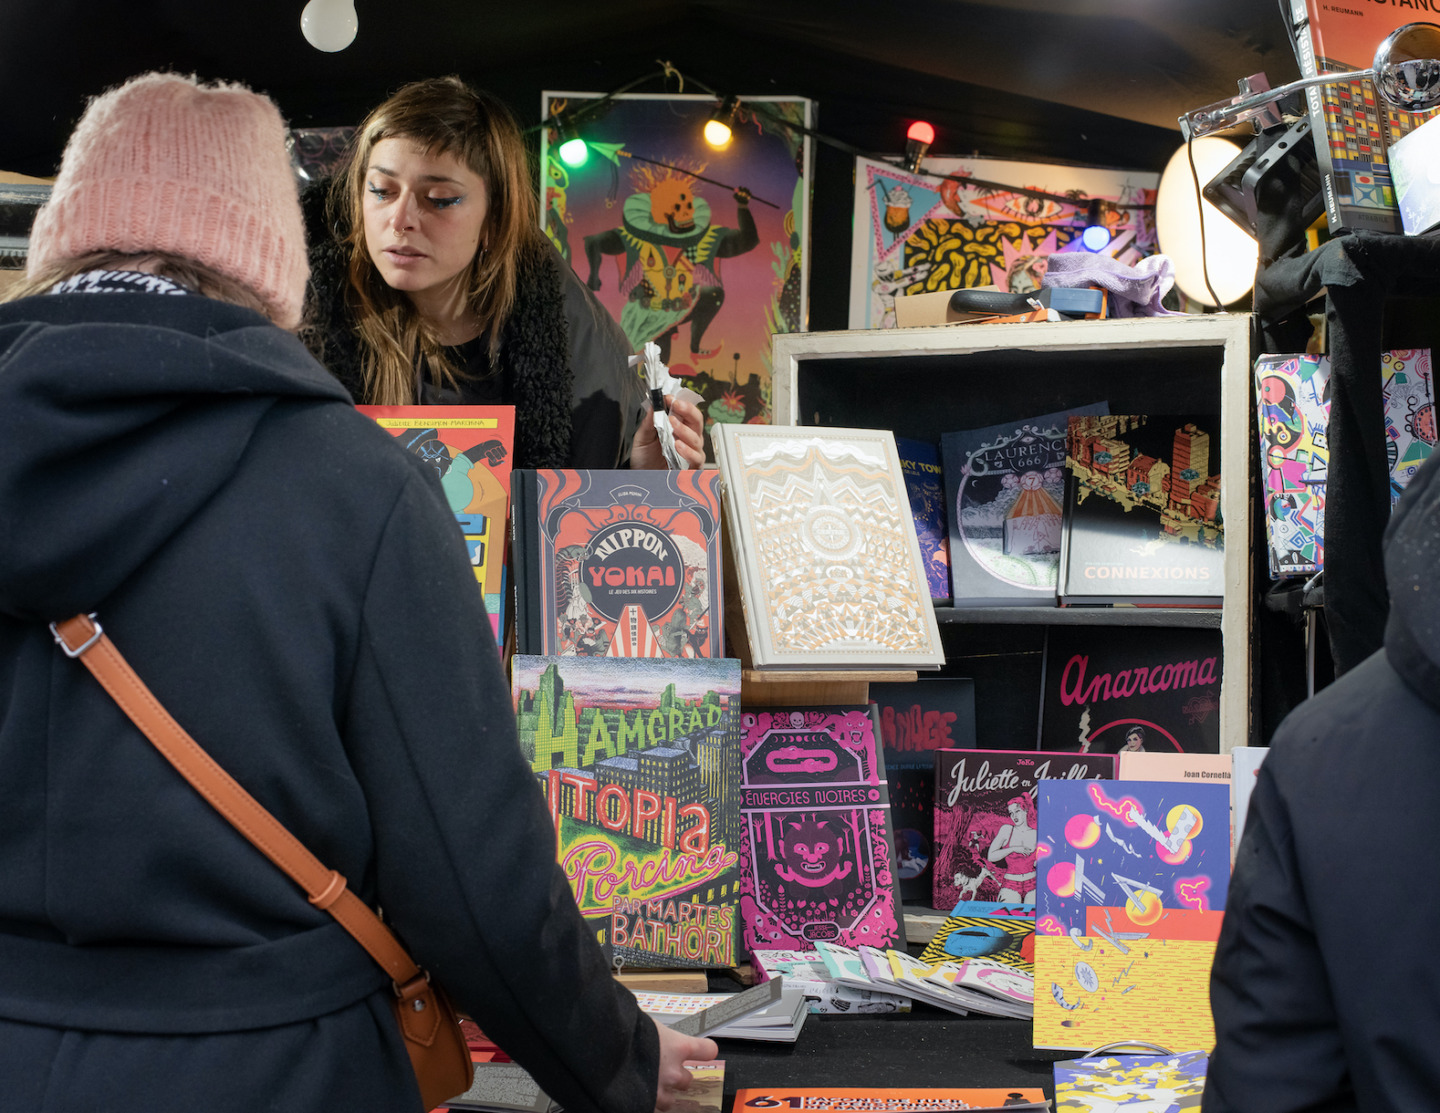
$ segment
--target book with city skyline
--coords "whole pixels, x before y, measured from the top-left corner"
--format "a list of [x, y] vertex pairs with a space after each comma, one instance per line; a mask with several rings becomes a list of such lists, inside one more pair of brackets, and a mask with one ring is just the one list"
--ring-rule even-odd
[[516, 471], [513, 481], [515, 562], [517, 573], [517, 648], [524, 653], [587, 656], [721, 658], [724, 651], [718, 474], [713, 470], [660, 471], [543, 469]]
[[742, 748], [741, 915], [747, 949], [812, 949], [818, 941], [884, 947], [904, 938], [894, 854], [893, 831], [875, 713], [873, 707], [808, 706], [760, 709], [743, 713]]
[[1223, 595], [1224, 529], [1220, 511], [1220, 422], [1212, 415], [1083, 415], [1070, 418], [1066, 447], [1066, 498], [1058, 596], [1062, 605], [1136, 603], [1218, 607]]
[[739, 924], [740, 666], [736, 660], [538, 656], [518, 654], [512, 660], [512, 690], [521, 750], [535, 772], [555, 826], [557, 859], [565, 869], [581, 911], [617, 961], [636, 967], [731, 967], [738, 961]]

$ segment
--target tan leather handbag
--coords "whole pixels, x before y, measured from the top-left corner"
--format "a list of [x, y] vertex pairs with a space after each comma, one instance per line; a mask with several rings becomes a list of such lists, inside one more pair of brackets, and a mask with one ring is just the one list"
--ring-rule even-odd
[[344, 877], [320, 863], [292, 834], [237, 783], [175, 721], [141, 681], [92, 616], [80, 614], [49, 627], [68, 657], [79, 658], [164, 757], [216, 810], [305, 891], [311, 903], [329, 912], [392, 978], [397, 1020], [415, 1072], [426, 1111], [470, 1088], [474, 1067], [455, 1010], [445, 995], [414, 962], [378, 916], [348, 889]]

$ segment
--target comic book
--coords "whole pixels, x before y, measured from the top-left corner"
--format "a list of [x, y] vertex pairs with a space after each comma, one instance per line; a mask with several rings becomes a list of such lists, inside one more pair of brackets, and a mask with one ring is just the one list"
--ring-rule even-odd
[[750, 953], [751, 965], [758, 980], [763, 981], [782, 976], [787, 987], [799, 989], [807, 998], [809, 1013], [849, 1015], [911, 1011], [910, 999], [842, 984], [832, 975], [819, 952], [814, 950], [758, 949]]
[[813, 949], [816, 941], [886, 946], [904, 937], [895, 875], [892, 823], [873, 712], [868, 707], [766, 708], [742, 713], [742, 753], [741, 915], [747, 949]]
[[904, 902], [930, 903], [932, 895], [932, 869], [934, 830], [934, 751], [975, 746], [974, 680], [964, 678], [935, 677], [906, 683], [870, 683], [869, 695], [878, 712], [895, 835], [901, 897]]
[[619, 962], [642, 967], [727, 967], [736, 964], [739, 922], [740, 665], [735, 660], [536, 656], [516, 654], [512, 662], [512, 691], [521, 748], [539, 779], [556, 831], [556, 855], [570, 880], [582, 913]]
[[957, 607], [1004, 605], [1054, 605], [1063, 514], [1065, 437], [1070, 413], [1105, 413], [1108, 405], [1101, 403], [1019, 419], [983, 428], [945, 433], [941, 442], [949, 524], [953, 603]]
[[1141, 1040], [1174, 1050], [1213, 1047], [1215, 1037], [1208, 996], [1209, 978], [1229, 883], [1229, 787], [1220, 783], [1044, 780], [1039, 785], [1038, 894], [1035, 947], [1036, 994], [1033, 1039], [1035, 1048], [1087, 1050], [1118, 1041]]
[[1216, 754], [1220, 749], [1219, 704], [1223, 666], [1222, 638], [1219, 629], [1202, 627], [1056, 626], [1048, 630], [1044, 651], [1039, 737], [1041, 750], [1114, 754], [1126, 749], [1153, 752]]
[[1393, 509], [1411, 479], [1432, 452], [1437, 439], [1434, 406], [1431, 353], [1429, 349], [1388, 351], [1382, 354], [1382, 400], [1384, 408], [1387, 458], [1390, 471], [1391, 504]]
[[1219, 607], [1223, 595], [1224, 529], [1220, 511], [1220, 443], [1218, 418], [1202, 415], [1100, 415], [1071, 417], [1066, 450], [1066, 495], [1063, 551], [1059, 564], [1060, 605], [1132, 603]]
[[360, 405], [356, 410], [372, 418], [407, 450], [434, 465], [450, 507], [459, 523], [498, 646], [503, 643], [509, 502], [515, 415], [514, 406], [386, 406]]
[[[1388, 150], [1401, 137], [1423, 124], [1433, 113], [1410, 113], [1394, 107], [1380, 97], [1369, 78], [1355, 81], [1338, 81], [1309, 88], [1306, 93], [1329, 230], [1333, 234], [1343, 230], [1364, 229], [1393, 233], [1402, 231], [1389, 164]], [[1410, 4], [1371, 3], [1342, 5], [1325, 0], [1289, 0], [1300, 71], [1303, 77], [1370, 69], [1378, 46], [1394, 29], [1421, 18]]]
[[957, 903], [920, 955], [921, 959], [928, 962], [970, 958], [983, 958], [1006, 965], [1033, 977], [1035, 904], [964, 900]]
[[1271, 578], [1313, 574], [1323, 566], [1323, 524], [1329, 452], [1328, 437], [1330, 363], [1327, 356], [1263, 354], [1256, 359], [1255, 374], [1261, 470]]
[[1035, 751], [971, 750], [936, 750], [935, 801], [936, 860], [934, 880], [934, 906], [953, 909], [960, 901], [995, 901], [1010, 904], [1034, 904], [1036, 897], [1036, 792], [1044, 778], [1113, 779], [1115, 758], [1100, 754], [1058, 754]]
[[718, 476], [714, 470], [658, 471], [551, 470], [519, 471], [514, 476], [518, 649], [540, 655], [699, 658], [723, 658]]
[[1054, 1063], [1056, 1113], [1111, 1113], [1128, 1108], [1136, 1110], [1169, 1110], [1175, 1113], [1196, 1113], [1200, 1108], [1209, 1056], [1204, 1050], [1187, 1050], [1174, 1054], [1133, 1054], [1091, 1056]]
[[1040, 1113], [1049, 1109], [1049, 1103], [1041, 1087], [958, 1088], [798, 1087], [785, 1085], [774, 1087], [746, 1088], [736, 1091], [733, 1108], [736, 1112], [773, 1109], [804, 1110], [810, 1113], [839, 1113], [860, 1110], [882, 1111], [886, 1113], [946, 1113], [951, 1110], [972, 1113]]
[[938, 447], [935, 443], [897, 436], [895, 441], [932, 598], [937, 605], [949, 605], [952, 590], [949, 557], [949, 537], [944, 486]]

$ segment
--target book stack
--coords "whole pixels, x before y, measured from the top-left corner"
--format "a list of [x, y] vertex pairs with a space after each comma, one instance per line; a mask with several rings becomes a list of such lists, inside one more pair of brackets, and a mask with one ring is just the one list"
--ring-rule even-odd
[[641, 1010], [661, 1023], [694, 1036], [793, 1043], [798, 1037], [808, 1012], [806, 995], [798, 988], [785, 985], [783, 978], [777, 978], [739, 994], [664, 994], [643, 992], [635, 995]]
[[836, 980], [817, 951], [757, 949], [751, 952], [751, 964], [758, 979], [764, 981], [783, 976], [786, 986], [800, 990], [807, 999], [809, 1013], [852, 1014], [910, 1012], [910, 998], [850, 986]]

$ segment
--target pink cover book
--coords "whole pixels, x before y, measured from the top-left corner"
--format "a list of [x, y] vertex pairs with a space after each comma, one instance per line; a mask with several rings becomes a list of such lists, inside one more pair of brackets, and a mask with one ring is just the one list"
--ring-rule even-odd
[[812, 949], [817, 941], [886, 947], [902, 938], [894, 868], [892, 823], [874, 716], [870, 708], [808, 707], [742, 712], [741, 868], [740, 905], [745, 943], [748, 949]]

